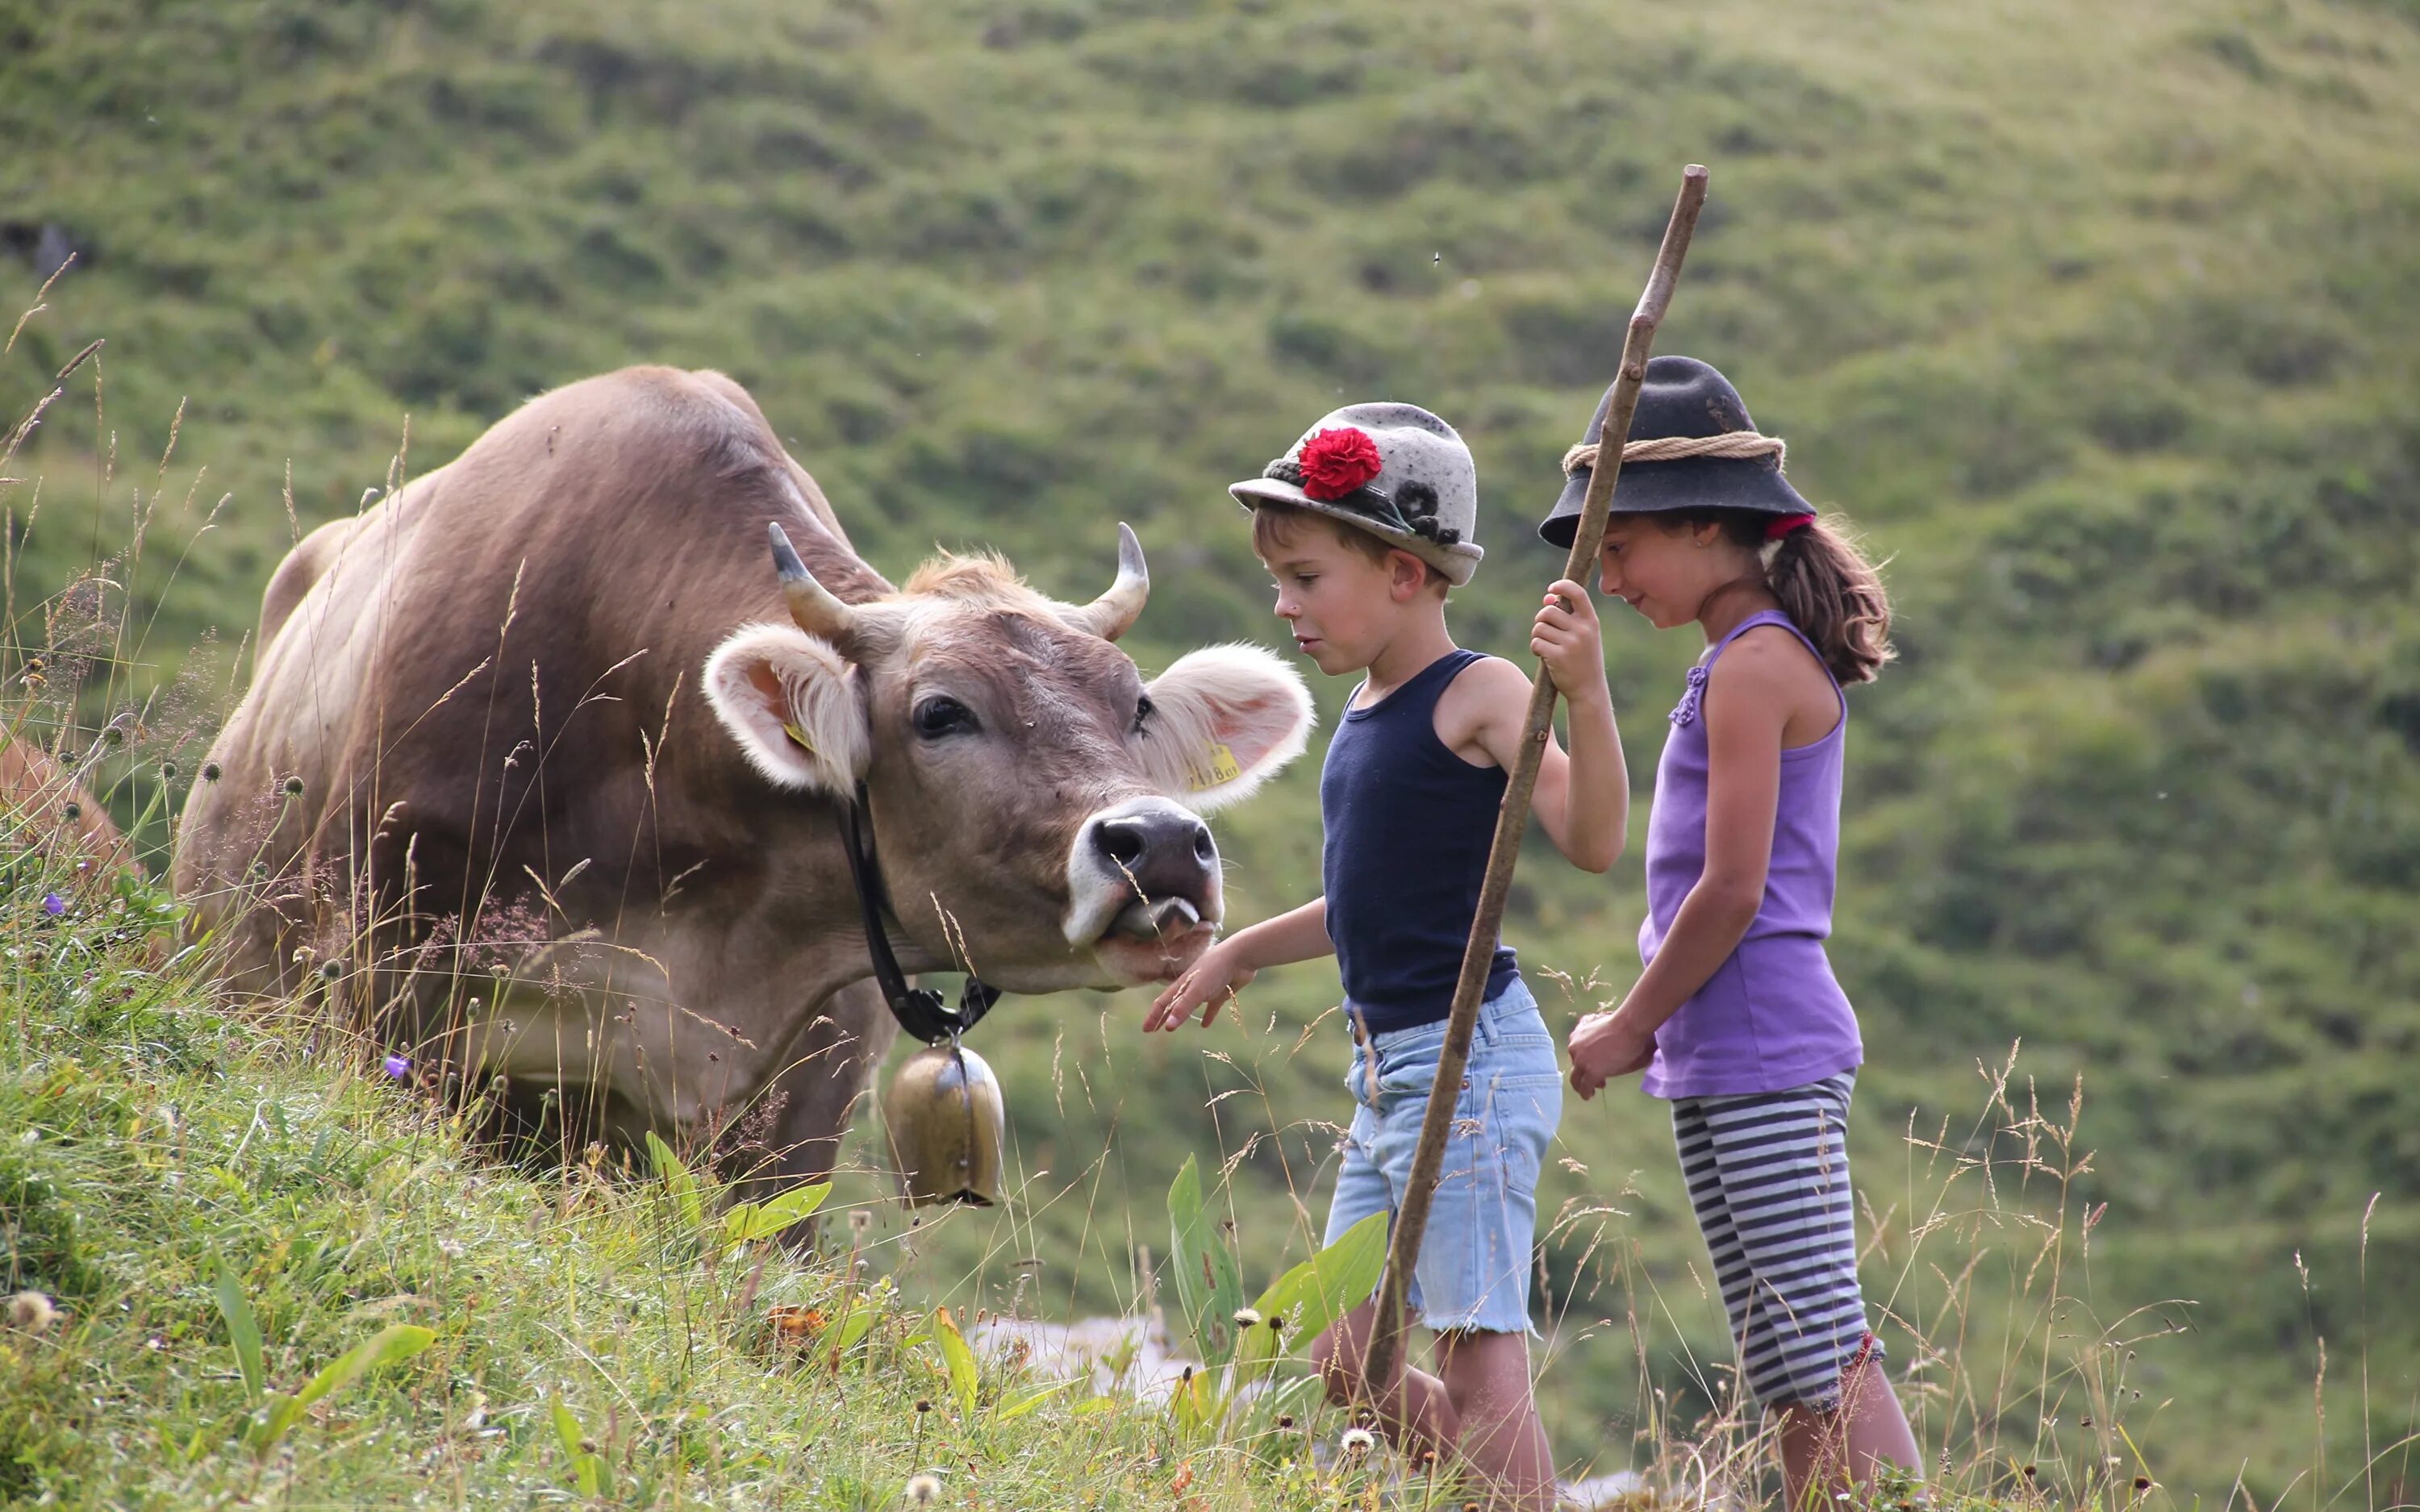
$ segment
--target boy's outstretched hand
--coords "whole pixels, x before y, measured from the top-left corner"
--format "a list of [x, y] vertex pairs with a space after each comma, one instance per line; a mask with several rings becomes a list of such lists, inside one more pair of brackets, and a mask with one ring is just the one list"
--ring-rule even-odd
[[1573, 1065], [1569, 1082], [1583, 1100], [1591, 1099], [1609, 1080], [1645, 1070], [1652, 1062], [1656, 1049], [1652, 1033], [1639, 1033], [1617, 1012], [1598, 1012], [1585, 1015], [1572, 1031], [1567, 1049]]
[[1143, 1022], [1144, 1032], [1179, 1029], [1199, 1006], [1203, 1027], [1207, 1027], [1228, 1002], [1257, 976], [1257, 969], [1244, 964], [1233, 948], [1233, 937], [1214, 945], [1154, 1001]]
[[1531, 652], [1541, 658], [1563, 696], [1577, 707], [1596, 702], [1608, 702], [1600, 622], [1590, 594], [1579, 583], [1560, 579], [1548, 587], [1544, 605], [1533, 622]]

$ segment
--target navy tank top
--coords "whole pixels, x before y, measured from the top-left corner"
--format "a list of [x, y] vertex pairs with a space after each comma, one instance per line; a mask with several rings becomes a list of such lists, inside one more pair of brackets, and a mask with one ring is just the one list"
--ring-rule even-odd
[[[1435, 733], [1434, 711], [1442, 693], [1464, 669], [1483, 658], [1480, 653], [1458, 649], [1431, 663], [1376, 704], [1344, 712], [1326, 752], [1321, 782], [1326, 919], [1349, 1007], [1359, 1011], [1370, 1032], [1384, 1033], [1442, 1021], [1449, 1016], [1508, 778], [1500, 766], [1475, 766], [1450, 749]], [[1484, 995], [1492, 1000], [1518, 976], [1515, 952], [1498, 944]]]

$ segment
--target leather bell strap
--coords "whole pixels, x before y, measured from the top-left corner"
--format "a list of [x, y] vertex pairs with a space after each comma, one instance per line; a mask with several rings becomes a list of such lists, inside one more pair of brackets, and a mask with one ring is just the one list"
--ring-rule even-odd
[[945, 1008], [941, 995], [934, 989], [909, 987], [888, 941], [885, 889], [872, 842], [866, 787], [861, 780], [851, 802], [845, 806], [844, 823], [845, 844], [853, 883], [860, 902], [869, 954], [888, 1007], [905, 1032], [927, 1045], [952, 1039], [970, 1028], [986, 1013], [1001, 992], [968, 974], [956, 1011]]

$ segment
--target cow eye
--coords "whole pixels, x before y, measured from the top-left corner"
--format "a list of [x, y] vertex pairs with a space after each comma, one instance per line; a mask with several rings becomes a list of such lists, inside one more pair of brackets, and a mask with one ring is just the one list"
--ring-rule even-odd
[[1147, 695], [1139, 696], [1133, 724], [1133, 733], [1140, 734], [1143, 733], [1146, 721], [1155, 710], [1155, 705]]
[[911, 718], [915, 733], [924, 738], [938, 738], [951, 734], [974, 732], [978, 726], [973, 712], [957, 700], [944, 696], [938, 696], [923, 701], [915, 706]]

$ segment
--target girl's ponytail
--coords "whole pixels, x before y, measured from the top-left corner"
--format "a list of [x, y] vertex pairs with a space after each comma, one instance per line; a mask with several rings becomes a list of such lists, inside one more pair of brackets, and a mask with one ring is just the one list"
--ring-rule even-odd
[[1786, 613], [1819, 649], [1834, 676], [1842, 684], [1870, 681], [1895, 654], [1888, 639], [1890, 609], [1878, 571], [1835, 517], [1818, 518], [1772, 542], [1758, 541], [1769, 585]]

